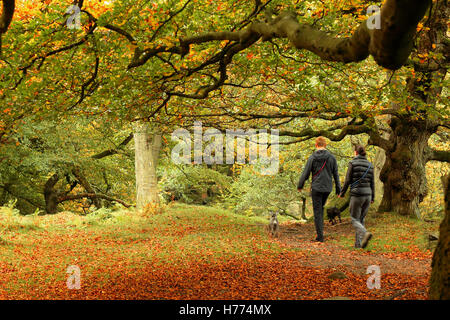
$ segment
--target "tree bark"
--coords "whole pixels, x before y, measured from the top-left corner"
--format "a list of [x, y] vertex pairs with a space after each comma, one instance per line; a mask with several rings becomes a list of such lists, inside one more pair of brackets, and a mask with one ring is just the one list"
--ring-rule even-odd
[[375, 192], [375, 196], [377, 200], [384, 192], [383, 183], [380, 178], [380, 175], [385, 163], [386, 159], [386, 155], [385, 151], [381, 148], [377, 148], [374, 161], [374, 170]]
[[160, 46], [147, 48], [142, 50], [138, 46], [128, 68], [132, 68], [143, 65], [151, 58], [162, 52], [168, 52], [184, 56], [189, 53], [190, 45], [214, 41], [227, 40], [242, 44], [247, 44], [237, 50], [240, 51], [260, 40], [267, 41], [277, 38], [287, 38], [296, 49], [305, 49], [314, 53], [325, 60], [345, 62], [344, 63], [361, 61], [372, 55], [379, 65], [392, 70], [399, 69], [406, 61], [412, 49], [417, 25], [423, 17], [432, 0], [387, 0], [382, 7], [380, 14], [380, 29], [370, 29], [364, 20], [350, 37], [334, 37], [310, 25], [301, 23], [297, 20], [296, 13], [288, 11], [283, 12], [274, 18], [270, 14], [266, 16], [266, 21], [255, 21], [246, 28], [239, 31], [224, 31], [207, 33], [180, 39], [180, 46], [172, 47]]
[[128, 208], [132, 206], [123, 201], [119, 199], [111, 197], [106, 195], [95, 193], [81, 193], [83, 194], [64, 195], [60, 196], [57, 201], [60, 203], [66, 201], [81, 199], [85, 198], [96, 199], [105, 199], [105, 200], [117, 202]]
[[47, 214], [56, 214], [57, 212], [58, 201], [59, 193], [56, 189], [55, 191], [55, 186], [59, 180], [59, 176], [55, 173], [48, 179], [44, 186], [44, 187], [45, 209]]
[[[441, 94], [443, 82], [446, 76], [450, 54], [447, 33], [447, 27], [449, 12], [448, 2], [444, 0], [439, 0], [434, 3], [431, 14], [427, 22], [428, 29], [420, 33], [417, 43], [417, 50], [413, 52], [412, 58], [418, 58], [421, 53], [435, 57], [420, 63], [414, 63], [414, 75], [409, 78], [405, 89], [409, 95], [408, 106], [402, 108], [405, 112], [392, 116], [389, 124], [392, 130], [388, 141], [382, 146], [386, 153], [386, 160], [380, 176], [384, 184], [384, 190], [383, 199], [379, 209], [383, 211], [394, 211], [403, 215], [414, 215], [420, 218], [419, 204], [427, 194], [427, 184], [425, 166], [427, 161], [435, 159], [447, 161], [449, 153], [444, 151], [433, 151], [428, 146], [428, 141], [431, 135], [436, 132], [440, 123], [429, 114], [427, 110], [432, 110], [436, 107], [437, 99]], [[394, 105], [394, 109], [400, 107]]]
[[3, 6], [2, 14], [0, 17], [0, 35], [6, 32], [12, 20], [15, 9], [15, 1], [13, 0], [2, 0]]
[[[87, 193], [91, 194], [95, 194], [94, 190], [85, 176], [82, 172], [80, 167], [76, 166], [72, 171], [74, 175], [86, 191]], [[91, 197], [93, 203], [97, 209], [100, 209], [102, 206], [100, 201], [99, 198], [95, 197]]]
[[136, 208], [142, 208], [149, 204], [159, 204], [159, 198], [157, 181], [156, 170], [157, 163], [159, 158], [159, 154], [161, 146], [161, 135], [157, 133], [153, 133], [148, 123], [135, 124], [134, 140], [135, 144], [135, 164], [136, 186]]
[[433, 254], [432, 263], [432, 271], [430, 281], [429, 298], [435, 300], [450, 300], [450, 174], [442, 178], [444, 188], [445, 200], [445, 216], [440, 226], [440, 234], [437, 246]]
[[389, 212], [393, 211], [402, 215], [413, 215], [419, 218], [421, 217], [418, 205], [422, 202], [427, 193], [427, 182], [425, 172], [425, 167], [427, 160], [428, 140], [432, 134], [436, 131], [436, 126], [429, 126], [429, 121], [411, 121], [407, 118], [401, 119], [394, 117], [391, 121], [392, 132], [389, 139], [393, 148], [386, 150], [386, 160], [380, 174], [380, 178], [383, 183], [384, 192], [382, 201], [378, 210], [385, 212]]
[[303, 220], [307, 220], [306, 213], [306, 197], [301, 197], [302, 202], [301, 213], [301, 217]]

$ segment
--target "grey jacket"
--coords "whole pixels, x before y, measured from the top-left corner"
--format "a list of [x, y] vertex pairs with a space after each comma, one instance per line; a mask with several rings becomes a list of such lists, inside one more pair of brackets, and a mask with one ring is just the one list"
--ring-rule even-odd
[[[304, 169], [301, 175], [298, 185], [298, 189], [302, 189], [304, 185], [310, 174], [313, 176], [311, 186], [314, 191], [322, 192], [326, 192], [330, 193], [332, 190], [332, 180], [334, 177], [336, 192], [337, 195], [341, 192], [341, 188], [338, 173], [338, 167], [337, 162], [335, 158], [328, 150], [324, 149], [325, 150], [317, 150], [309, 157]], [[325, 165], [320, 173], [319, 172], [320, 168], [325, 164]]]

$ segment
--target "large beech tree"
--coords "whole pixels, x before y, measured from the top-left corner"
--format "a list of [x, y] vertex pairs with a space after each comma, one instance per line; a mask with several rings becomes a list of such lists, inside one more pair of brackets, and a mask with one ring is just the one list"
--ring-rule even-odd
[[[226, 45], [220, 52], [196, 67], [181, 71], [176, 70], [165, 78], [164, 85], [167, 98], [160, 107], [166, 104], [171, 97], [180, 97], [194, 99], [203, 99], [226, 84], [230, 76], [229, 68], [235, 55], [260, 41], [272, 41], [278, 38], [287, 38], [294, 48], [307, 50], [314, 53], [324, 60], [347, 63], [361, 61], [371, 55], [379, 66], [392, 70], [396, 70], [409, 63], [413, 65], [415, 76], [410, 78], [405, 88], [413, 99], [407, 107], [409, 112], [403, 113], [405, 106], [392, 103], [390, 108], [371, 113], [358, 115], [359, 121], [351, 120], [349, 124], [336, 127], [341, 131], [337, 134], [330, 130], [312, 132], [308, 129], [301, 131], [283, 131], [282, 135], [311, 138], [322, 134], [334, 141], [342, 140], [348, 134], [369, 133], [371, 143], [385, 150], [387, 157], [380, 177], [384, 183], [384, 193], [381, 210], [398, 212], [399, 214], [420, 216], [418, 206], [426, 194], [425, 163], [431, 160], [450, 162], [450, 152], [433, 150], [428, 147], [428, 139], [440, 126], [449, 128], [448, 119], [434, 118], [427, 113], [434, 108], [443, 86], [434, 84], [444, 80], [447, 73], [449, 54], [447, 34], [448, 8], [446, 1], [436, 1], [431, 8], [432, 1], [404, 1], [394, 0], [385, 2], [380, 13], [380, 29], [370, 29], [364, 20], [351, 36], [338, 38], [307, 24], [300, 23], [295, 13], [287, 10], [277, 14], [267, 10], [261, 18], [259, 13], [265, 5], [260, 1], [255, 1], [255, 8], [251, 19], [241, 23], [242, 28], [236, 30], [212, 32], [179, 38], [179, 45], [163, 45], [143, 47], [137, 45], [128, 68], [135, 68], [143, 65], [152, 59], [161, 58], [165, 53], [169, 54], [167, 64], [176, 56], [182, 57], [189, 55], [191, 46], [212, 42], [227, 41]], [[177, 89], [180, 85], [172, 82], [181, 79], [186, 82], [189, 77], [194, 78], [196, 74], [208, 69], [212, 64], [217, 66], [216, 74], [207, 73], [211, 81], [189, 92]], [[382, 135], [373, 121], [374, 117], [380, 114], [390, 115], [388, 138]], [[434, 52], [435, 58], [420, 62], [409, 59], [416, 41], [418, 46], [413, 56]], [[416, 31], [418, 24], [423, 18], [429, 9], [427, 32], [420, 33], [418, 40]], [[135, 39], [128, 35], [131, 42], [136, 43]], [[285, 118], [294, 116], [288, 113]], [[253, 117], [262, 117], [259, 113]], [[334, 119], [341, 118], [335, 115]]]

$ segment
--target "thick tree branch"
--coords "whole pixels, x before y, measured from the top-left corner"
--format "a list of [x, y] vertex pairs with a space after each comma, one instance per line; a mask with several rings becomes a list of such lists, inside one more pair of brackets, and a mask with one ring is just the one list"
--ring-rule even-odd
[[101, 152], [92, 156], [91, 158], [94, 159], [101, 159], [108, 156], [113, 155], [118, 153], [120, 149], [127, 145], [132, 139], [133, 137], [133, 133], [130, 133], [117, 147], [113, 149], [109, 149]]
[[117, 202], [121, 204], [127, 208], [131, 207], [131, 205], [119, 199], [114, 198], [106, 195], [94, 193], [81, 193], [83, 194], [68, 195], [64, 195], [58, 198], [58, 203], [64, 202], [67, 201], [81, 199], [85, 198], [98, 199], [105, 199], [105, 200]]
[[431, 160], [437, 161], [450, 163], [450, 151], [448, 150], [437, 150], [430, 148], [429, 147], [429, 152], [428, 161], [433, 161]]
[[[371, 132], [370, 128], [363, 124], [349, 124], [351, 125], [337, 126], [332, 128], [320, 130], [315, 130], [311, 128], [307, 128], [299, 132], [295, 132], [286, 130], [280, 130], [279, 133], [280, 136], [287, 136], [301, 138], [306, 138], [303, 140], [307, 140], [314, 137], [323, 136], [333, 141], [340, 141], [348, 135], [353, 135]], [[337, 130], [341, 130], [338, 134], [332, 132]]]
[[165, 52], [177, 53], [183, 56], [189, 52], [190, 45], [214, 41], [222, 41], [226, 40], [234, 42], [244, 43], [251, 39], [267, 41], [276, 38], [286, 38], [298, 49], [305, 49], [314, 53], [325, 60], [344, 62], [344, 63], [361, 61], [372, 55], [379, 65], [392, 70], [400, 68], [406, 61], [411, 51], [418, 22], [422, 19], [431, 2], [430, 0], [387, 0], [380, 13], [381, 29], [369, 29], [366, 21], [363, 21], [351, 37], [340, 38], [331, 36], [325, 32], [321, 31], [310, 25], [299, 23], [294, 13], [286, 11], [280, 14], [274, 19], [270, 21], [255, 21], [245, 29], [238, 31], [232, 31], [212, 32], [181, 39], [179, 46], [142, 49], [136, 49], [134, 57], [128, 68], [140, 66], [158, 53]]
[[[90, 194], [95, 194], [95, 192], [79, 166], [77, 166], [71, 171], [86, 191]], [[101, 208], [101, 204], [98, 200], [98, 199], [94, 197], [94, 198], [91, 197], [96, 208]]]
[[422, 19], [426, 13], [432, 2], [431, 0], [387, 0], [381, 9], [381, 29], [374, 29], [371, 38], [369, 49], [370, 53], [379, 65], [392, 70], [398, 69], [405, 64], [412, 50], [416, 33], [417, 25]]
[[391, 141], [388, 140], [383, 138], [377, 131], [373, 130], [372, 130], [368, 133], [369, 135], [369, 143], [370, 145], [374, 145], [379, 147], [386, 151], [390, 151], [393, 149], [394, 145]]

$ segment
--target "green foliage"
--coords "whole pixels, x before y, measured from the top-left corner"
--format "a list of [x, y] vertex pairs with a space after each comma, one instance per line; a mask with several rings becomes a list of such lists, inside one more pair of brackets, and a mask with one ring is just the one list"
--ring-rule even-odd
[[[45, 206], [43, 191], [44, 186], [49, 177], [56, 173], [61, 177], [55, 188], [60, 191], [68, 191], [75, 178], [72, 172], [75, 166], [79, 167], [96, 192], [114, 194], [118, 197], [128, 201], [124, 196], [130, 194], [129, 189], [133, 190], [133, 160], [125, 148], [117, 155], [96, 160], [90, 157], [95, 154], [116, 147], [117, 142], [122, 140], [125, 133], [113, 127], [105, 128], [100, 120], [94, 121], [85, 117], [74, 117], [55, 121], [49, 120], [39, 121], [31, 116], [27, 122], [18, 128], [15, 133], [10, 136], [8, 143], [2, 145], [3, 161], [0, 162], [0, 205], [6, 203], [12, 199], [17, 199], [16, 207], [24, 214], [31, 214], [38, 210], [44, 211]], [[73, 193], [82, 191], [78, 188]], [[65, 209], [74, 209], [72, 206]]]
[[19, 210], [15, 207], [17, 200], [10, 201], [4, 206], [0, 206], [0, 236], [6, 232], [15, 231], [27, 231], [40, 229], [40, 225], [36, 218], [36, 215], [29, 216], [25, 216], [21, 215]]
[[7, 204], [1, 207], [0, 208], [0, 214], [4, 215], [9, 218], [20, 216], [20, 211], [16, 208], [15, 208], [17, 201], [18, 200], [10, 200]]
[[230, 187], [230, 191], [225, 200], [224, 206], [238, 213], [243, 213], [249, 215], [261, 215], [266, 214], [270, 210], [280, 210], [285, 211], [291, 202], [298, 201], [300, 197], [294, 181], [296, 173], [292, 172], [283, 173], [272, 176], [263, 176], [251, 168], [244, 168], [242, 172]]
[[218, 171], [201, 166], [175, 166], [173, 165], [160, 169], [161, 178], [159, 183], [162, 193], [163, 198], [167, 201], [179, 200], [188, 203], [204, 204], [217, 202], [230, 186], [231, 178]]
[[100, 208], [88, 214], [88, 217], [93, 219], [98, 220], [104, 221], [110, 219], [114, 217], [112, 213], [113, 210], [109, 208]]
[[[378, 214], [369, 212], [366, 221], [366, 227], [374, 236], [373, 240], [369, 243], [368, 250], [378, 253], [395, 252], [413, 252], [417, 249], [424, 251], [431, 250], [431, 244], [428, 238], [428, 234], [438, 234], [439, 225], [439, 221], [426, 222], [411, 217], [398, 215], [394, 213], [388, 213]], [[343, 235], [338, 237], [336, 241], [341, 244], [348, 247], [352, 247], [354, 243], [354, 235]]]

